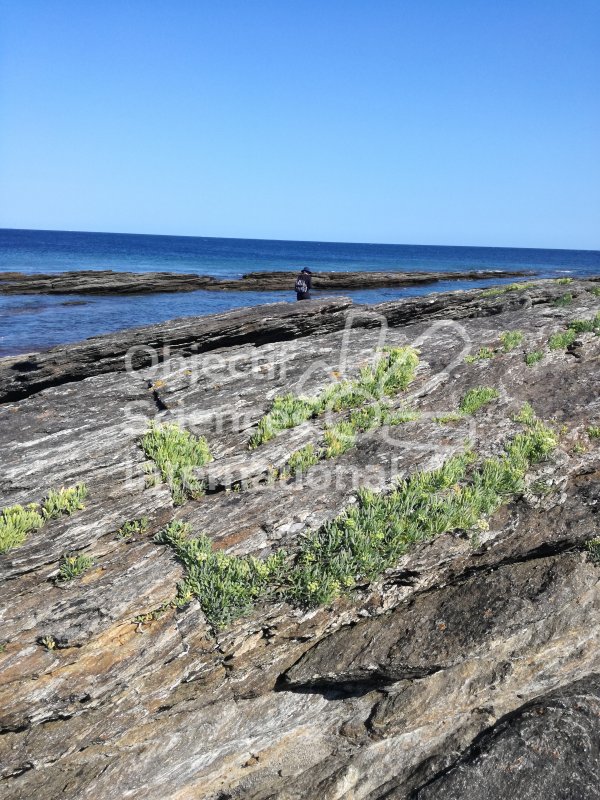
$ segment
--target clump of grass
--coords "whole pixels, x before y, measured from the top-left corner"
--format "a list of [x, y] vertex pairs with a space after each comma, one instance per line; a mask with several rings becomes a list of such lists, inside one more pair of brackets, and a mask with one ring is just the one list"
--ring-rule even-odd
[[251, 450], [269, 441], [281, 431], [298, 426], [318, 413], [318, 406], [315, 399], [295, 397], [291, 393], [274, 399], [271, 409], [259, 422], [256, 430], [252, 436], [249, 443]]
[[548, 339], [548, 345], [551, 350], [556, 350], [565, 349], [573, 343], [577, 337], [577, 332], [573, 329], [568, 329], [568, 330], [554, 334]]
[[249, 442], [250, 449], [254, 449], [272, 439], [283, 430], [295, 427], [310, 419], [329, 411], [335, 412], [360, 407], [369, 402], [391, 396], [407, 388], [413, 379], [419, 360], [415, 349], [409, 346], [387, 349], [374, 365], [365, 366], [360, 371], [358, 379], [342, 381], [329, 386], [317, 397], [296, 397], [291, 394], [275, 398], [270, 410], [259, 422]]
[[589, 426], [587, 429], [587, 434], [590, 439], [600, 439], [600, 426]]
[[469, 355], [464, 358], [466, 363], [474, 363], [481, 360], [492, 359], [495, 354], [494, 350], [486, 346], [487, 347], [481, 347], [477, 353], [473, 355]]
[[589, 332], [593, 332], [600, 336], [600, 311], [590, 320], [573, 320], [568, 324], [568, 329], [576, 332], [577, 334]]
[[544, 356], [544, 352], [537, 350], [539, 351], [532, 351], [526, 354], [524, 360], [527, 366], [531, 367], [538, 363], [542, 360]]
[[475, 456], [470, 452], [453, 457], [437, 470], [416, 473], [402, 481], [394, 491], [385, 495], [366, 490], [360, 493], [358, 504], [305, 538], [288, 577], [287, 596], [302, 605], [312, 606], [328, 602], [360, 581], [373, 579], [398, 559], [412, 545], [451, 530], [485, 529], [485, 518], [511, 497], [524, 491], [524, 478], [528, 466], [546, 457], [556, 445], [556, 437], [551, 430], [537, 422], [530, 430], [517, 436], [509, 443], [503, 456], [488, 459], [468, 477], [468, 472]]
[[474, 414], [481, 408], [499, 397], [499, 391], [490, 387], [477, 387], [468, 391], [461, 400], [459, 406], [459, 410], [465, 414]]
[[62, 487], [58, 490], [50, 490], [47, 496], [42, 502], [42, 514], [45, 519], [54, 519], [64, 514], [70, 515], [76, 511], [84, 509], [84, 501], [88, 494], [88, 490], [85, 484], [81, 483], [77, 483], [74, 487], [66, 488]]
[[289, 458], [287, 466], [290, 474], [293, 475], [306, 472], [310, 466], [317, 464], [321, 457], [321, 450], [316, 448], [314, 444], [310, 443], [294, 453]]
[[523, 333], [518, 330], [513, 331], [505, 331], [500, 335], [500, 339], [504, 352], [510, 352], [521, 344], [523, 340]]
[[194, 470], [206, 464], [213, 459], [205, 437], [197, 437], [173, 423], [158, 424], [151, 421], [148, 430], [139, 441], [146, 456], [154, 462], [163, 481], [169, 486], [175, 505], [182, 505], [188, 497], [197, 498], [204, 494], [204, 484], [194, 476]]
[[488, 289], [482, 291], [481, 296], [484, 297], [491, 297], [501, 295], [510, 291], [519, 291], [528, 288], [528, 283], [513, 283], [503, 286], [495, 287]]
[[513, 421], [518, 422], [527, 426], [532, 425], [536, 422], [536, 416], [534, 411], [531, 405], [526, 401], [521, 408], [519, 414], [513, 416]]
[[596, 537], [591, 539], [586, 542], [586, 548], [588, 551], [593, 562], [600, 565], [600, 537]]
[[174, 521], [155, 537], [156, 541], [170, 546], [175, 552], [185, 569], [185, 578], [178, 584], [175, 605], [182, 607], [196, 597], [209, 623], [217, 628], [222, 627], [240, 615], [250, 610], [257, 600], [273, 590], [282, 571], [286, 555], [284, 550], [264, 561], [250, 556], [240, 557], [213, 550], [210, 539], [204, 535], [189, 539], [190, 524]]
[[323, 446], [317, 446], [310, 444], [292, 454], [289, 459], [285, 468], [281, 470], [275, 470], [274, 479], [283, 480], [299, 473], [303, 473], [322, 459], [332, 459], [351, 449], [356, 443], [357, 435], [380, 427], [384, 425], [397, 425], [416, 420], [420, 416], [418, 412], [408, 409], [393, 410], [386, 403], [378, 402], [352, 411], [349, 419], [327, 428], [324, 433]]
[[600, 297], [600, 287], [594, 287], [588, 290], [588, 291], [594, 295]]
[[77, 577], [92, 567], [94, 562], [91, 557], [81, 554], [65, 554], [62, 559], [59, 565], [59, 571], [56, 578], [57, 582], [67, 582]]
[[555, 283], [559, 284], [560, 285], [568, 285], [574, 282], [572, 278], [565, 277], [563, 278], [555, 279]]
[[465, 415], [457, 412], [449, 412], [449, 413], [435, 417], [433, 420], [439, 424], [447, 424], [461, 421]]
[[354, 446], [356, 442], [356, 431], [354, 427], [350, 422], [343, 421], [326, 429], [324, 434], [325, 450], [325, 458], [330, 459], [339, 456]]
[[573, 297], [571, 293], [566, 293], [553, 301], [553, 305], [557, 307], [565, 307], [569, 305], [573, 302]]
[[420, 412], [408, 409], [402, 409], [395, 411], [391, 411], [386, 417], [385, 423], [392, 426], [408, 423], [420, 419]]
[[125, 522], [118, 531], [117, 536], [122, 539], [128, 539], [136, 535], [142, 535], [147, 532], [149, 525], [149, 519], [144, 515], [143, 517]]
[[30, 533], [41, 528], [49, 520], [84, 508], [83, 501], [88, 493], [87, 487], [81, 482], [72, 487], [49, 491], [41, 506], [36, 503], [31, 503], [25, 506], [17, 505], [3, 509], [0, 513], [0, 554], [24, 543]]
[[213, 550], [209, 539], [203, 535], [192, 539], [189, 524], [175, 520], [156, 536], [155, 540], [170, 546], [185, 567], [185, 578], [178, 584], [175, 605], [181, 607], [197, 597], [209, 623], [218, 628], [251, 609], [257, 600], [276, 595], [306, 607], [326, 603], [364, 581], [373, 580], [415, 544], [452, 530], [486, 530], [486, 518], [505, 502], [525, 490], [525, 475], [530, 466], [546, 458], [558, 442], [555, 433], [537, 420], [527, 430], [510, 440], [501, 456], [487, 459], [475, 469], [476, 456], [470, 451], [452, 457], [437, 469], [415, 473], [399, 482], [394, 490], [387, 494], [377, 493], [369, 489], [360, 490], [357, 503], [329, 522], [304, 537], [293, 560], [282, 549], [266, 560], [230, 555]]
[[355, 432], [366, 432], [378, 428], [385, 424], [389, 414], [389, 407], [382, 403], [375, 403], [352, 411], [349, 418], [349, 422]]
[[40, 645], [44, 646], [47, 650], [51, 651], [57, 648], [57, 641], [52, 635], [46, 635], [38, 640]]
[[4, 508], [0, 514], [0, 554], [22, 544], [30, 533], [42, 527], [45, 521], [39, 512], [39, 507], [35, 502], [26, 506], [18, 505]]

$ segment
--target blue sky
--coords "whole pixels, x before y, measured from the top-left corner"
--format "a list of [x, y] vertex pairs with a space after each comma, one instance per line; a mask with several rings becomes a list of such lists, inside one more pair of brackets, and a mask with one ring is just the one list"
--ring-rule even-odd
[[0, 227], [15, 227], [314, 240], [600, 249], [600, 3], [593, 1], [400, 0], [104, 0], [100, 2], [53, 0], [0, 0]]

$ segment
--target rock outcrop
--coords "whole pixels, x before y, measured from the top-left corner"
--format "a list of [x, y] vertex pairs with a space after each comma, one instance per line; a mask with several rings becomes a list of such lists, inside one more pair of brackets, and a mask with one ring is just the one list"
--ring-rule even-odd
[[[0, 793], [7, 800], [37, 797], [172, 800], [376, 799], [598, 798], [600, 721], [600, 535], [600, 298], [595, 281], [543, 282], [512, 290], [454, 292], [366, 307], [341, 299], [257, 308], [128, 331], [25, 357], [0, 359], [0, 508], [41, 501], [51, 488], [87, 485], [86, 507], [51, 519], [1, 556]], [[552, 442], [494, 510], [468, 529], [450, 528], [413, 541], [394, 563], [310, 608], [276, 587], [226, 626], [215, 630], [199, 589], [175, 604], [189, 568], [153, 536], [176, 520], [209, 537], [216, 552], [229, 556], [265, 558], [284, 549], [291, 560], [306, 537], [361, 503], [359, 487], [388, 493], [401, 478], [433, 470], [470, 447], [475, 470], [542, 419]], [[316, 397], [342, 379], [352, 380], [387, 347], [418, 347], [419, 363], [409, 388], [386, 399], [393, 410], [413, 410], [404, 423], [360, 429], [352, 446], [292, 476], [289, 458], [310, 443], [319, 446], [328, 427], [348, 418], [348, 409], [312, 416], [249, 450], [247, 443], [277, 395]], [[207, 492], [177, 507], [160, 475], [151, 475], [140, 441], [150, 422], [174, 424], [206, 439], [215, 460], [195, 471]], [[56, 580], [65, 554], [87, 556], [93, 563], [71, 580]], [[494, 398], [471, 413], [463, 411], [468, 391], [492, 387]], [[123, 530], [124, 522], [144, 519], [146, 523]], [[461, 493], [460, 476], [446, 491]]]
[[[86, 270], [47, 274], [31, 274], [15, 272], [0, 273], [0, 294], [104, 294], [113, 295], [185, 292], [200, 290], [221, 291], [292, 291], [297, 273], [288, 271], [258, 272], [244, 274], [240, 279], [221, 279], [205, 275], [162, 272], [133, 273], [108, 270]], [[512, 271], [483, 269], [447, 272], [320, 272], [313, 277], [313, 289], [318, 290], [358, 290], [425, 285], [445, 281], [471, 281], [530, 276], [535, 273], [526, 270]]]

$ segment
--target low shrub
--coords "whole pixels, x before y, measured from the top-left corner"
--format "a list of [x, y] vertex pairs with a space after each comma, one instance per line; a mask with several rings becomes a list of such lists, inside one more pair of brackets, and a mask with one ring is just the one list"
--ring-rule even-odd
[[88, 496], [88, 490], [84, 483], [77, 483], [74, 487], [66, 488], [62, 487], [58, 490], [50, 490], [47, 496], [42, 502], [42, 514], [45, 519], [54, 519], [64, 514], [70, 515], [76, 511], [84, 509], [83, 501]]
[[290, 559], [283, 549], [265, 560], [229, 555], [212, 549], [211, 541], [204, 535], [192, 539], [189, 524], [175, 520], [156, 536], [155, 540], [170, 546], [185, 567], [185, 577], [178, 585], [175, 605], [182, 606], [197, 597], [209, 623], [218, 628], [251, 609], [256, 600], [276, 595], [305, 607], [326, 603], [362, 582], [375, 579], [413, 545], [449, 531], [485, 530], [487, 526], [486, 518], [501, 505], [525, 490], [525, 475], [530, 466], [546, 458], [558, 443], [555, 433], [535, 419], [527, 429], [508, 442], [502, 455], [484, 460], [477, 468], [475, 454], [469, 451], [452, 457], [437, 469], [415, 473], [399, 481], [391, 492], [385, 494], [366, 489], [358, 491], [358, 502], [331, 521], [303, 537], [297, 553]]
[[190, 526], [175, 520], [155, 537], [156, 541], [170, 546], [175, 552], [185, 569], [185, 578], [178, 584], [175, 605], [184, 607], [192, 598], [197, 598], [208, 622], [216, 628], [222, 627], [251, 608], [258, 599], [273, 591], [282, 572], [285, 556], [284, 550], [264, 561], [253, 557], [240, 557], [213, 550], [210, 539], [204, 535], [189, 539]]
[[477, 387], [468, 391], [461, 400], [459, 405], [459, 409], [462, 413], [471, 415], [475, 413], [481, 408], [499, 397], [499, 391], [490, 387]]
[[478, 361], [483, 360], [492, 359], [495, 354], [494, 350], [488, 347], [481, 347], [477, 353], [473, 355], [469, 355], [464, 358], [466, 363], [474, 363]]
[[484, 297], [491, 297], [501, 295], [508, 292], [513, 291], [520, 291], [528, 288], [528, 283], [513, 283], [503, 286], [495, 287], [488, 289], [482, 291], [481, 296]]
[[526, 401], [521, 408], [519, 414], [513, 416], [513, 421], [518, 422], [527, 426], [534, 424], [536, 420], [536, 416], [534, 411], [531, 405]]
[[500, 339], [504, 352], [510, 352], [521, 344], [523, 340], [523, 333], [518, 330], [513, 331], [505, 331], [500, 335]]
[[551, 350], [565, 349], [573, 343], [577, 337], [577, 332], [571, 328], [565, 331], [553, 334], [548, 341], [548, 345]]
[[303, 448], [297, 451], [290, 456], [287, 466], [290, 474], [293, 475], [306, 472], [309, 467], [318, 463], [321, 457], [321, 450], [316, 448], [314, 444], [310, 443]]
[[356, 431], [354, 427], [350, 422], [344, 421], [327, 428], [324, 433], [325, 451], [325, 458], [330, 459], [339, 456], [354, 446], [356, 442]]
[[82, 554], [65, 554], [62, 559], [59, 565], [59, 571], [56, 580], [59, 582], [67, 582], [77, 577], [92, 567], [94, 563], [92, 558]]
[[538, 363], [543, 359], [544, 355], [543, 351], [531, 351], [525, 355], [524, 360], [527, 366], [531, 367]]
[[122, 525], [117, 534], [118, 538], [124, 539], [128, 539], [135, 535], [141, 535], [147, 532], [149, 525], [149, 519], [145, 516], [138, 519], [128, 521]]
[[592, 560], [597, 564], [600, 564], [600, 537], [595, 537], [595, 538], [588, 540], [586, 544], [586, 548], [588, 551]]
[[571, 293], [566, 293], [560, 297], [555, 299], [552, 304], [556, 307], [565, 307], [569, 305], [573, 302], [573, 297]]
[[0, 512], [0, 554], [22, 544], [30, 533], [41, 528], [45, 521], [39, 512], [39, 507], [35, 502], [26, 506], [16, 505], [5, 508]]
[[327, 412], [336, 412], [361, 407], [373, 401], [392, 396], [407, 388], [414, 377], [419, 360], [415, 349], [408, 346], [388, 349], [374, 364], [361, 368], [359, 376], [356, 380], [348, 380], [333, 384], [316, 397], [296, 397], [291, 394], [275, 398], [268, 413], [262, 417], [249, 441], [249, 449], [254, 449], [274, 438], [281, 431], [298, 426], [309, 419]]
[[194, 470], [205, 465], [213, 459], [205, 437], [197, 437], [182, 429], [175, 423], [159, 424], [151, 421], [147, 432], [141, 437], [140, 444], [145, 454], [156, 466], [162, 479], [170, 488], [174, 504], [182, 505], [188, 497], [197, 498], [204, 494], [204, 485], [195, 477]]

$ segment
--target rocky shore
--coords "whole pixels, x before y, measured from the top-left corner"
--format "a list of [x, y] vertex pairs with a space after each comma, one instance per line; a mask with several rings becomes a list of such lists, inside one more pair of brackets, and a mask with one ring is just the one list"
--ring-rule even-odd
[[[222, 291], [292, 291], [297, 272], [290, 271], [249, 273], [236, 280], [222, 280], [211, 276], [162, 272], [132, 273], [109, 270], [88, 270], [48, 274], [29, 274], [14, 272], [0, 273], [0, 294], [100, 294], [107, 295], [185, 292], [200, 290]], [[534, 274], [529, 271], [482, 270], [458, 272], [321, 272], [313, 276], [313, 288], [317, 290], [358, 290], [414, 286], [432, 284], [442, 281], [483, 280], [529, 276]]]
[[554, 800], [600, 797], [600, 277], [584, 281], [537, 281], [492, 289], [449, 292], [364, 307], [340, 298], [264, 306], [126, 331], [27, 356], [0, 359], [0, 573], [0, 795], [8, 800], [42, 797], [165, 800], [391, 800], [504, 800], [508, 797]]

